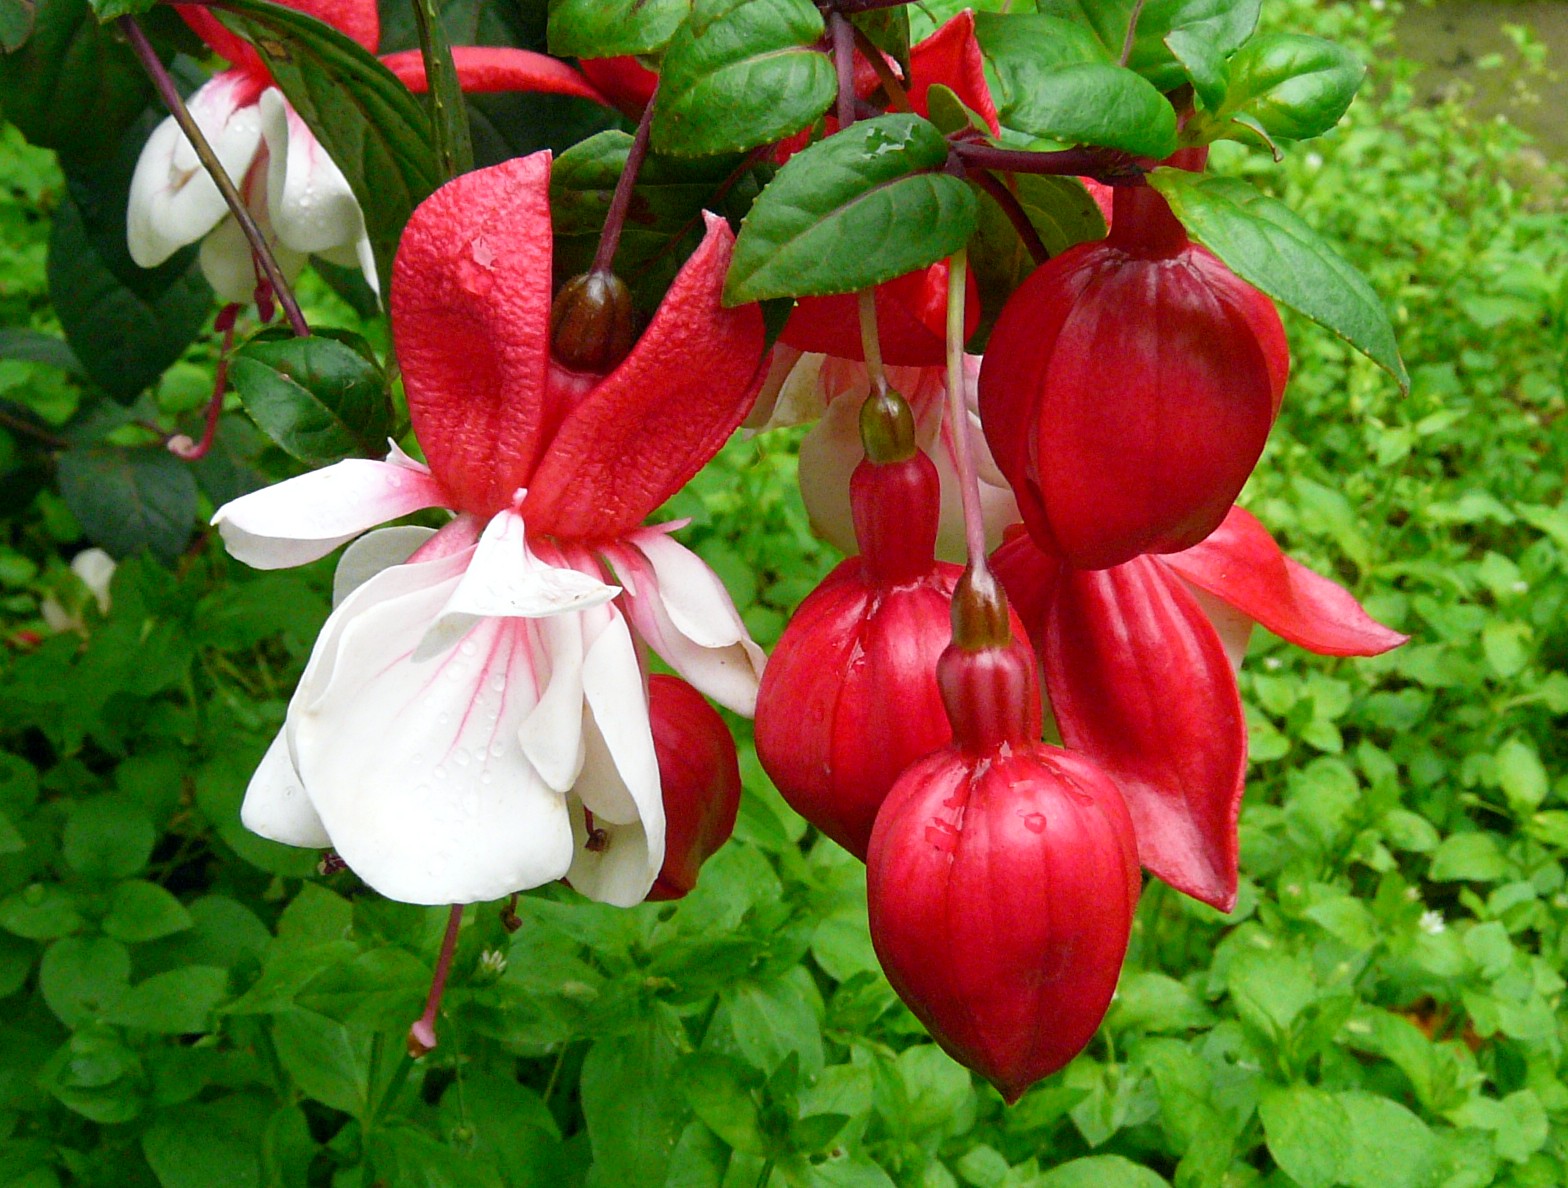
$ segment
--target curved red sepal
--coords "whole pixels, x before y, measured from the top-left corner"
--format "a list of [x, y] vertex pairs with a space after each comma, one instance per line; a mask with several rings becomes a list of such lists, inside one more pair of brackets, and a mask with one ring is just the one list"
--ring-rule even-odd
[[[512, 47], [458, 46], [451, 49], [461, 89], [466, 93], [519, 92], [564, 94], [586, 99], [610, 107], [610, 101], [585, 77], [566, 63], [547, 55]], [[428, 88], [422, 53], [416, 49], [385, 55], [381, 62], [414, 93], [423, 94]]]
[[[946, 361], [946, 296], [949, 263], [945, 260], [876, 286], [875, 295], [879, 339], [885, 364], [894, 366], [938, 366]], [[799, 350], [864, 362], [856, 293], [801, 298], [786, 323], [780, 340]], [[966, 278], [965, 337], [977, 326], [980, 312], [978, 292], [971, 275]]]
[[270, 82], [270, 74], [259, 54], [248, 41], [227, 29], [207, 8], [198, 5], [176, 4], [174, 8], [183, 21], [209, 46], [236, 68], [258, 81], [265, 80], [261, 89]]
[[685, 483], [715, 454], [753, 405], [764, 376], [765, 332], [760, 308], [754, 303], [728, 309], [720, 304], [725, 275], [733, 252], [734, 236], [727, 223], [710, 214], [706, 238], [683, 267], [631, 354], [568, 412], [533, 478], [525, 514], [538, 530], [585, 541], [613, 539], [635, 527]]
[[433, 472], [451, 496], [454, 508], [485, 517], [509, 505], [517, 488], [526, 487], [543, 446], [549, 347], [552, 245], [549, 200], [550, 154], [544, 152], [465, 174], [444, 185], [416, 209], [404, 231], [394, 264], [390, 302], [393, 335], [414, 428]]
[[649, 677], [648, 692], [650, 722], [657, 758], [666, 823], [665, 859], [648, 899], [658, 901], [681, 898], [695, 887], [702, 864], [730, 838], [736, 820], [742, 787], [735, 744], [721, 716], [692, 686], [673, 676], [656, 674]]
[[610, 58], [580, 60], [579, 67], [592, 84], [629, 118], [637, 121], [652, 98], [658, 82], [657, 74], [643, 66], [634, 56], [619, 56]]
[[965, 8], [912, 49], [910, 61], [911, 82], [908, 91], [911, 104], [919, 114], [928, 115], [928, 94], [933, 83], [950, 87], [962, 102], [982, 117], [994, 136], [1000, 133], [999, 119], [985, 77], [983, 56], [976, 37], [973, 12]]
[[1027, 631], [1038, 655], [1040, 636], [1052, 603], [1062, 566], [1060, 560], [1041, 551], [1021, 524], [1008, 528], [1003, 544], [992, 553], [990, 560], [995, 575]]
[[379, 12], [376, 0], [284, 0], [288, 6], [315, 18], [345, 34], [372, 53], [378, 49], [380, 38]]
[[1338, 656], [1369, 656], [1384, 653], [1409, 639], [1373, 620], [1350, 592], [1285, 555], [1257, 518], [1235, 506], [1220, 527], [1208, 539], [1189, 549], [1162, 558], [1182, 578], [1227, 603], [1282, 638], [1317, 654]]
[[1161, 561], [1143, 556], [1115, 568], [1097, 571], [1063, 570], [1040, 645], [1049, 697], [1065, 742], [1103, 766], [1121, 790], [1136, 829], [1140, 862], [1176, 889], [1226, 912], [1235, 904], [1238, 863], [1237, 827], [1246, 763], [1246, 727], [1235, 678], [1216, 633], [1190, 593]]

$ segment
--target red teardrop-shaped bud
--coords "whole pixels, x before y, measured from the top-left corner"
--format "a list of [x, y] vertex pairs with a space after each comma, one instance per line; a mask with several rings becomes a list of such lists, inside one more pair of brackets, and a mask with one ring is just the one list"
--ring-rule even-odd
[[874, 946], [891, 984], [936, 1040], [955, 1059], [987, 1077], [1011, 1103], [1036, 1081], [1065, 1066], [1090, 1041], [1110, 1003], [1127, 946], [1140, 885], [1135, 840], [1128, 814], [1113, 783], [1089, 759], [1037, 742], [1013, 742], [978, 752], [951, 746], [915, 764], [896, 783], [877, 818], [868, 856], [869, 923]]
[[1109, 239], [1077, 245], [1036, 269], [1007, 302], [990, 339], [979, 381], [981, 419], [996, 462], [1013, 487], [1029, 531], [1042, 548], [1080, 569], [1106, 569], [1139, 554], [1176, 552], [1198, 543], [1221, 523], [1261, 453], [1285, 387], [1289, 357], [1283, 329], [1272, 303], [1189, 238], [1160, 195], [1148, 187], [1120, 187]]
[[922, 451], [916, 450], [912, 456], [902, 461], [888, 463], [860, 462], [851, 476], [850, 493], [851, 513], [867, 582], [888, 587], [915, 582], [931, 572], [940, 516], [940, 481], [932, 460]]
[[695, 886], [701, 865], [730, 837], [735, 823], [742, 789], [735, 744], [721, 716], [692, 686], [674, 676], [654, 675], [649, 678], [649, 713], [658, 763], [666, 822], [665, 860], [648, 899], [658, 901], [682, 898]]

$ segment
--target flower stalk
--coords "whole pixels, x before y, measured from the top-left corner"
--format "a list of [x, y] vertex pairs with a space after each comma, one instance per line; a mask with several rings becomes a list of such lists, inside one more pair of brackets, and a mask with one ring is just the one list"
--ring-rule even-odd
[[623, 171], [617, 182], [600, 240], [590, 272], [605, 274], [613, 274], [613, 263], [629, 209], [636, 181], [649, 148], [652, 116], [657, 98], [656, 88], [639, 120]]
[[435, 1022], [441, 1003], [456, 947], [465, 904], [452, 904], [431, 986], [423, 1014], [411, 1025], [408, 1035], [408, 1050], [411, 1057], [419, 1059], [437, 1046]]

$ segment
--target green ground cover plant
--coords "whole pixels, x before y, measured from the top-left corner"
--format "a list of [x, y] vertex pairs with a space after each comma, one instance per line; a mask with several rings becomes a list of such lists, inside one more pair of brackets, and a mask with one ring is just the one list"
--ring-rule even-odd
[[[1377, 660], [1325, 661], [1258, 634], [1241, 679], [1252, 738], [1238, 905], [1228, 916], [1147, 882], [1116, 1001], [1090, 1050], [1013, 1106], [935, 1047], [883, 978], [868, 940], [862, 868], [786, 808], [743, 742], [744, 797], [737, 830], [684, 901], [613, 910], [554, 887], [522, 896], [511, 932], [496, 905], [471, 913], [461, 935], [438, 1048], [416, 1064], [403, 1052], [403, 1031], [420, 1010], [446, 913], [385, 901], [308, 854], [251, 836], [237, 808], [330, 606], [330, 563], [263, 575], [230, 560], [201, 521], [216, 503], [299, 468], [234, 409], [183, 494], [154, 501], [110, 455], [52, 469], [52, 447], [103, 431], [75, 416], [96, 381], [64, 347], [47, 297], [45, 212], [69, 200], [52, 155], [0, 132], [0, 985], [0, 1185], [18, 1188], [492, 1186], [920, 1188], [1548, 1188], [1568, 1183], [1563, 993], [1568, 962], [1568, 432], [1568, 213], [1562, 169], [1521, 157], [1522, 135], [1452, 103], [1422, 108], [1391, 38], [1393, 7], [1288, 2], [1269, 15], [1354, 46], [1372, 70], [1346, 124], [1263, 174], [1258, 154], [1216, 151], [1216, 172], [1257, 173], [1364, 270], [1391, 310], [1412, 382], [1409, 395], [1327, 332], [1287, 317], [1295, 365], [1280, 424], [1243, 500], [1299, 559], [1343, 582], [1411, 643]], [[725, 580], [764, 647], [838, 556], [811, 535], [793, 480], [795, 438], [780, 433], [732, 442], [666, 513], [694, 518], [686, 540]], [[213, 343], [202, 342], [118, 418], [113, 443], [190, 422], [206, 400]], [[124, 525], [151, 549], [117, 568], [105, 610], [67, 565], [106, 499], [136, 509]], [[305, 307], [352, 326], [350, 307], [320, 280], [304, 282]]]

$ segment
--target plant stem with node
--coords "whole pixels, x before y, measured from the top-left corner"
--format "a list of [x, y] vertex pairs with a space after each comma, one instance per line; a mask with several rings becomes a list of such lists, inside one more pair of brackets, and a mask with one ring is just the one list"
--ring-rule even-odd
[[618, 180], [590, 272], [606, 274], [613, 273], [613, 263], [632, 198], [634, 187], [649, 148], [652, 115], [657, 99], [657, 89], [641, 115], [621, 176]]
[[1130, 14], [1128, 27], [1119, 59], [1119, 66], [1126, 67], [1130, 59], [1135, 44], [1137, 27], [1146, 0], [1136, 0]]
[[831, 11], [847, 15], [909, 5], [913, 0], [832, 0]]
[[887, 393], [888, 385], [880, 348], [874, 286], [858, 291], [857, 302], [863, 351], [870, 387], [869, 398], [874, 399]]
[[170, 452], [187, 461], [196, 461], [206, 456], [213, 444], [224, 401], [230, 356], [233, 346], [236, 319], [239, 311], [238, 304], [228, 304], [219, 314], [215, 324], [223, 335], [220, 355], [215, 369], [213, 392], [206, 409], [203, 435], [198, 442], [192, 443], [189, 438], [181, 434], [170, 437], [166, 444]]
[[1131, 155], [1121, 150], [1092, 147], [1084, 147], [1047, 152], [1039, 152], [1001, 148], [974, 140], [957, 139], [950, 142], [950, 150], [960, 166], [1008, 172], [1063, 176], [1087, 176], [1108, 184], [1142, 184], [1145, 173]]
[[455, 903], [451, 908], [441, 948], [424, 1012], [410, 1027], [408, 1035], [408, 1052], [417, 1059], [437, 1047], [435, 1024], [454, 954], [465, 905]]
[[965, 309], [967, 262], [967, 248], [961, 248], [949, 260], [947, 307], [947, 419], [949, 423], [963, 512], [968, 565], [977, 576], [987, 574], [985, 534], [976, 469], [973, 454], [964, 379]]
[[887, 63], [881, 52], [864, 32], [857, 27], [851, 25], [856, 46], [872, 66], [888, 96], [890, 110], [908, 112], [913, 110], [905, 87]]
[[1006, 183], [985, 170], [981, 169], [968, 174], [968, 178], [981, 188], [996, 202], [1013, 226], [1037, 266], [1050, 258], [1051, 254], [1017, 197]]
[[841, 130], [848, 128], [856, 118], [856, 97], [854, 87], [854, 28], [845, 16], [835, 11], [828, 14], [828, 26], [832, 44], [833, 56], [837, 77], [837, 117]]
[[301, 338], [310, 335], [308, 324], [270, 246], [201, 130], [191, 115], [174, 82], [134, 17], [125, 15], [115, 21], [165, 104], [185, 135], [234, 216], [266, 278], [284, 309], [294, 333]]
[[445, 176], [450, 179], [473, 168], [473, 155], [468, 116], [452, 53], [440, 21], [440, 6], [436, 0], [415, 0], [412, 6], [415, 17], [419, 44], [428, 82], [432, 128], [435, 145]]

